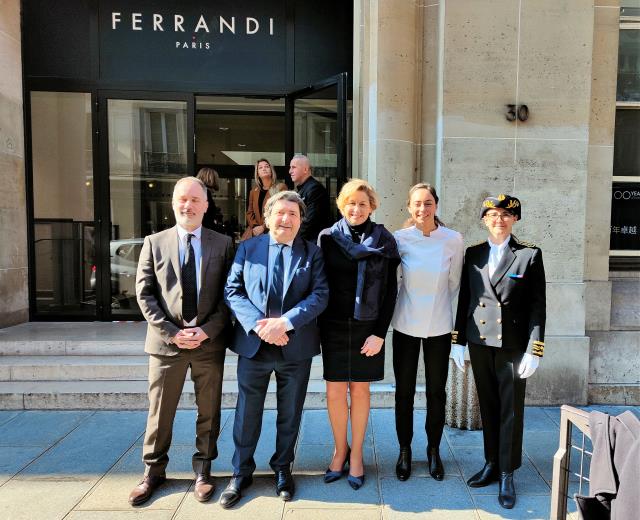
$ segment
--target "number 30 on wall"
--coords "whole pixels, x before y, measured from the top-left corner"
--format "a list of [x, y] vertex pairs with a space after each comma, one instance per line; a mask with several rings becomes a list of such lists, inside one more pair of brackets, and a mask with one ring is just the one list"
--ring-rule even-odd
[[521, 104], [523, 105], [508, 104], [506, 106], [507, 110], [505, 114], [506, 119], [511, 122], [515, 121], [517, 117], [517, 119], [522, 122], [526, 121], [529, 116], [529, 110], [527, 105]]

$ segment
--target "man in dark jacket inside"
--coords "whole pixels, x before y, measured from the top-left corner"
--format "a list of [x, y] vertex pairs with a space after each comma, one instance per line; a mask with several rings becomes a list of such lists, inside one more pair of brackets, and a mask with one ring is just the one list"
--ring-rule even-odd
[[302, 238], [316, 243], [319, 232], [329, 225], [329, 197], [326, 188], [317, 180], [312, 175], [312, 168], [308, 157], [304, 155], [295, 155], [290, 162], [290, 166], [289, 173], [298, 193], [303, 200], [306, 206], [306, 214], [300, 228], [299, 235]]

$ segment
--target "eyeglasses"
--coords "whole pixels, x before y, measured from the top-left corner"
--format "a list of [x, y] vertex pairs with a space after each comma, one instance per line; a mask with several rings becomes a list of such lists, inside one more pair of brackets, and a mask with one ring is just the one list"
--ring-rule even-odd
[[513, 218], [513, 214], [508, 213], [487, 212], [484, 216], [489, 219], [495, 221], [499, 219], [503, 221], [505, 221], [509, 220]]

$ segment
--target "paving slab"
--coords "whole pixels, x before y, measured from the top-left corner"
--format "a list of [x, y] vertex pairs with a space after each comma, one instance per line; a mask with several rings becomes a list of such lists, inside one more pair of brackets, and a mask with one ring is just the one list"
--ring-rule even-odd
[[295, 500], [286, 506], [297, 509], [347, 509], [356, 508], [361, 509], [370, 507], [377, 508], [381, 503], [381, 499], [376, 474], [366, 473], [369, 468], [365, 465], [365, 472], [366, 478], [365, 483], [359, 490], [353, 490], [344, 478], [326, 485], [320, 476], [295, 475], [296, 489]]
[[[82, 510], [123, 510], [127, 511], [132, 509], [127, 500], [130, 492], [143, 478], [144, 466], [141, 460], [141, 447], [137, 445], [129, 449], [126, 453], [118, 462], [97, 484], [91, 491], [79, 504], [75, 509]], [[167, 482], [161, 486], [149, 501], [135, 510], [147, 510], [166, 509], [175, 511], [183, 499], [185, 494], [193, 482], [193, 475], [191, 461], [193, 449], [185, 446], [172, 446], [169, 452], [169, 465], [167, 469]]]
[[16, 417], [0, 426], [0, 446], [49, 446], [64, 437], [81, 423], [89, 418], [95, 412], [85, 411], [26, 411], [21, 413]]
[[11, 478], [39, 456], [47, 448], [40, 446], [29, 446], [25, 447], [0, 447], [0, 486]]
[[210, 501], [206, 503], [200, 503], [194, 498], [192, 493], [188, 493], [184, 500], [180, 505], [175, 515], [174, 520], [192, 520], [198, 518], [213, 518], [217, 520], [238, 519], [281, 520], [285, 503], [275, 494], [274, 478], [262, 477], [257, 477], [249, 488], [243, 490], [241, 501], [231, 509], [224, 509], [218, 504], [219, 498], [227, 483], [216, 478], [216, 489]]
[[403, 483], [394, 478], [381, 478], [382, 495], [384, 504], [383, 515], [385, 519], [401, 520], [409, 515], [413, 518], [420, 519], [471, 519], [476, 520], [474, 504], [465, 484], [460, 477], [447, 477], [442, 481], [436, 481], [432, 478], [412, 477]]
[[20, 411], [15, 411], [4, 410], [0, 411], [0, 426], [10, 421], [18, 416], [24, 412]]
[[511, 520], [548, 520], [550, 513], [550, 501], [549, 497], [539, 496], [525, 496], [517, 495], [517, 499], [515, 507], [510, 510], [505, 509], [500, 506], [497, 496], [475, 495], [473, 498], [480, 520], [510, 519]]
[[144, 427], [145, 416], [143, 412], [119, 411], [121, 412], [96, 412], [57, 444], [16, 476], [17, 479], [78, 480], [96, 481], [127, 451], [140, 435]]
[[[283, 520], [336, 520], [336, 513], [335, 509], [296, 509], [292, 508], [284, 511]], [[382, 512], [377, 509], [358, 509], [354, 508], [348, 510], [340, 511], [339, 516], [339, 520], [381, 520], [382, 516]]]
[[81, 511], [73, 510], [64, 520], [171, 520], [174, 514], [173, 510], [119, 511]]
[[[332, 458], [334, 447], [333, 445], [317, 445], [299, 444], [296, 451], [296, 455], [293, 470], [296, 475], [316, 475], [320, 482], [324, 483], [322, 479], [327, 468]], [[374, 475], [376, 471], [376, 464], [373, 447], [365, 444], [363, 447], [363, 455], [365, 466], [365, 475]]]
[[15, 520], [31, 520], [38, 519], [55, 520], [64, 518], [91, 487], [91, 483], [86, 481], [43, 481], [34, 486], [32, 482], [17, 480], [13, 479], [0, 487], [0, 509], [4, 518]]

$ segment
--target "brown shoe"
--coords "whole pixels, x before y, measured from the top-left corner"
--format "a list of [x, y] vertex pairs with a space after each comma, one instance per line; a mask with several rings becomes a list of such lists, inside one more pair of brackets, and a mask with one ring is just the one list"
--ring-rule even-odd
[[200, 502], [207, 502], [211, 497], [214, 491], [215, 487], [213, 482], [208, 474], [199, 473], [196, 476], [194, 491], [194, 495], [196, 499]]
[[143, 504], [150, 499], [156, 489], [166, 481], [166, 476], [153, 476], [147, 475], [133, 490], [130, 494], [128, 500], [132, 506], [138, 506]]

